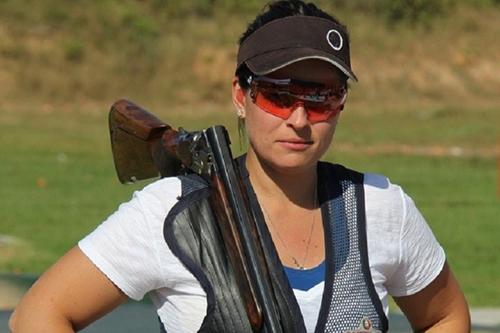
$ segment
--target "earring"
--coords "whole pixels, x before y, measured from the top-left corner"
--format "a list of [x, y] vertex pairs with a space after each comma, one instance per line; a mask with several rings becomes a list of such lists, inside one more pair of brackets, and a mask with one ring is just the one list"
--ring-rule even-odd
[[238, 118], [244, 118], [244, 112], [243, 108], [237, 108], [237, 111], [236, 111]]

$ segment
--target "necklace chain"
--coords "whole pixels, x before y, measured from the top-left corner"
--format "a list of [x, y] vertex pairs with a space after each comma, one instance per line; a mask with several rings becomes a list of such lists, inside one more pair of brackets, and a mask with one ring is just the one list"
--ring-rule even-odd
[[273, 228], [276, 232], [278, 238], [294, 263], [300, 270], [305, 270], [305, 264], [307, 260], [310, 246], [312, 240], [312, 236], [315, 224], [316, 218], [316, 214], [314, 211], [317, 205], [317, 191], [316, 187], [318, 182], [315, 182], [314, 196], [313, 215], [305, 252], [303, 257], [301, 263], [298, 260], [291, 252], [288, 247], [286, 243], [281, 236], [273, 221], [270, 216], [262, 205], [262, 210], [264, 214], [266, 219], [270, 222]]

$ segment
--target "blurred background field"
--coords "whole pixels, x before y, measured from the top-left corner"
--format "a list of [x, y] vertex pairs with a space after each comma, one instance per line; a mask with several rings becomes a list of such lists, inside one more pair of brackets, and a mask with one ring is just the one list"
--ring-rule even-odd
[[[145, 183], [129, 186], [119, 185], [113, 166], [107, 126], [107, 111], [117, 98], [128, 97], [173, 125], [195, 130], [222, 123], [230, 130], [235, 155], [241, 151], [230, 96], [230, 81], [233, 74], [237, 39], [250, 19], [265, 1], [198, 0], [182, 1], [75, 1], [49, 0], [27, 1], [1, 0], [0, 5], [0, 229], [0, 272], [39, 274]], [[472, 306], [500, 306], [500, 200], [497, 161], [500, 145], [500, 1], [477, 0], [345, 1], [314, 1], [338, 16], [350, 29], [353, 67], [361, 82], [352, 84], [348, 104], [340, 122], [334, 144], [325, 159], [342, 163], [359, 170], [382, 173], [403, 186], [414, 199], [447, 251], [448, 258]]]

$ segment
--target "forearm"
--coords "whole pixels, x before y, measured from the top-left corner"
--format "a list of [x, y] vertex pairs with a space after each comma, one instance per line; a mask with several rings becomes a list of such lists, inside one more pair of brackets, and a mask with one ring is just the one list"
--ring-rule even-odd
[[102, 273], [101, 273], [76, 246], [46, 272], [42, 275], [24, 296], [9, 321], [9, 327], [12, 332], [73, 332], [82, 329], [126, 301], [127, 297]]
[[75, 332], [70, 321], [60, 315], [57, 315], [45, 309], [33, 309], [31, 310], [20, 308], [13, 313], [9, 320], [9, 330], [14, 333], [35, 332], [45, 332], [64, 333]]
[[450, 332], [459, 333], [467, 333], [471, 331], [471, 325], [469, 312], [467, 309], [463, 309], [455, 313], [454, 314], [444, 318], [430, 327], [426, 329], [422, 330], [418, 330], [415, 332], [438, 333]]
[[416, 294], [409, 296], [394, 298], [397, 303], [407, 317], [413, 328], [417, 332], [470, 332], [470, 316], [468, 306], [464, 296], [459, 286], [447, 264], [445, 264], [442, 271], [436, 279], [425, 288]]

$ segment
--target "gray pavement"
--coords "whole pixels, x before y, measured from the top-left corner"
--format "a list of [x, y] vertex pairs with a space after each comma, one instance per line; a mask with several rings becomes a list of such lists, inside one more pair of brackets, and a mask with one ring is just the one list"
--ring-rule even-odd
[[[157, 316], [152, 306], [148, 301], [143, 302], [129, 302], [93, 324], [82, 331], [85, 333], [98, 333], [119, 332], [123, 333], [146, 332], [159, 332], [159, 325]], [[0, 333], [8, 332], [8, 320], [13, 308], [27, 288], [34, 282], [35, 277], [26, 276], [22, 277], [0, 274]], [[474, 333], [500, 333], [500, 308], [472, 308], [471, 315]], [[410, 326], [402, 313], [396, 311], [390, 313], [389, 319], [390, 323], [390, 332], [399, 333], [411, 332]]]
[[[145, 303], [129, 302], [85, 329], [81, 332], [88, 333], [102, 333], [115, 332], [126, 333], [159, 332], [159, 325], [155, 312], [150, 304]], [[472, 309], [473, 333], [500, 333], [500, 309]], [[400, 313], [395, 312], [390, 314], [390, 332], [399, 333], [412, 332], [404, 316]], [[7, 325], [9, 315], [12, 311], [0, 311], [0, 333], [8, 332]]]
[[[159, 332], [159, 324], [155, 312], [150, 304], [133, 302], [129, 302], [115, 310], [115, 311], [83, 330], [84, 333], [98, 333], [117, 332], [124, 333], [147, 332]], [[409, 326], [404, 318], [401, 314], [395, 314], [390, 318], [391, 324], [391, 332], [410, 332]], [[4, 311], [0, 313], [0, 332], [7, 332], [7, 322], [10, 311]]]

